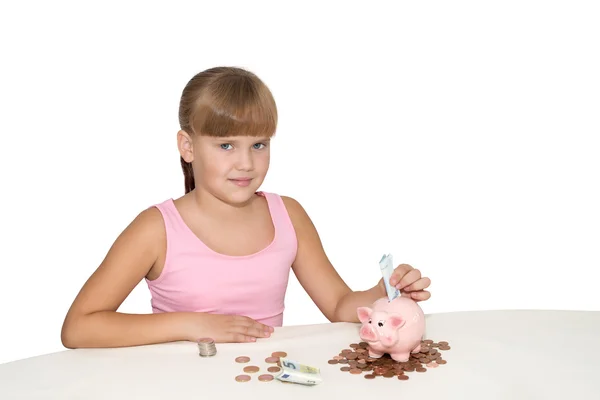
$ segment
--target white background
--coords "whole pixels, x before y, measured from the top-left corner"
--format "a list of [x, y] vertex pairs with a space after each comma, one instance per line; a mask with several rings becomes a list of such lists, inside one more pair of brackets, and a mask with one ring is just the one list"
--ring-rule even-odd
[[[319, 2], [171, 2], [158, 6], [145, 2], [26, 2], [0, 7], [1, 72], [0, 109], [1, 222], [0, 363], [61, 350], [60, 330], [67, 308], [122, 229], [145, 207], [184, 194], [176, 143], [178, 98], [185, 84], [197, 72], [216, 65], [235, 65], [253, 70], [269, 85], [279, 106], [280, 124], [272, 150], [272, 167], [262, 189], [297, 198], [313, 218], [331, 260], [347, 283], [356, 290], [370, 288], [380, 277], [377, 263], [382, 254], [391, 251], [396, 262], [410, 263], [432, 279], [432, 299], [422, 304], [426, 313], [490, 309], [562, 309], [600, 310], [598, 283], [600, 224], [599, 206], [600, 15], [595, 1], [517, 1], [493, 2]], [[285, 325], [326, 322], [292, 275], [287, 298]], [[150, 313], [149, 292], [142, 281], [119, 310], [129, 312]]]

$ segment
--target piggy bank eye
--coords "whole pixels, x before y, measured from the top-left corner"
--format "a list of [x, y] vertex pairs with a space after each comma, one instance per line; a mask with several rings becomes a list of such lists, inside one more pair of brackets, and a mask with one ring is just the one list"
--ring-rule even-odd
[[383, 327], [384, 323], [384, 321], [379, 321], [378, 324], [379, 327]]
[[368, 322], [370, 325], [372, 322], [372, 321], [370, 318]]

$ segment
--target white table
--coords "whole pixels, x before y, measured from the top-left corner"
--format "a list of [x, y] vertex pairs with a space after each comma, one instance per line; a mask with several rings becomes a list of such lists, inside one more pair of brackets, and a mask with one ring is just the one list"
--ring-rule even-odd
[[[462, 312], [427, 315], [427, 339], [450, 342], [451, 350], [442, 353], [448, 363], [423, 373], [411, 372], [407, 381], [384, 377], [368, 380], [362, 376], [340, 371], [340, 365], [331, 365], [326, 362], [351, 343], [359, 341], [357, 324], [341, 323], [286, 327], [278, 328], [271, 337], [251, 344], [218, 344], [218, 354], [211, 358], [199, 358], [197, 344], [184, 342], [116, 349], [88, 349], [68, 350], [0, 365], [0, 399], [145, 399], [210, 399], [250, 398], [255, 399], [311, 399], [371, 396], [380, 399], [481, 399], [600, 399], [600, 312], [556, 311], [488, 311], [484, 312]], [[320, 368], [324, 383], [311, 387], [274, 381], [261, 383], [256, 377], [266, 369], [265, 357], [278, 350], [286, 351], [290, 359]], [[239, 383], [234, 380], [244, 365], [257, 364], [262, 370], [249, 383]], [[234, 363], [234, 357], [247, 354], [253, 360], [248, 364]]]

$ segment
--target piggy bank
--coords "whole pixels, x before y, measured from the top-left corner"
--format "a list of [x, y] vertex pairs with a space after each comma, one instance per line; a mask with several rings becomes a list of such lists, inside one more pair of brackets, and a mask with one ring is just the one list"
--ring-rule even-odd
[[373, 358], [380, 358], [387, 352], [395, 361], [402, 362], [408, 361], [411, 353], [418, 353], [421, 349], [421, 343], [425, 330], [425, 321], [424, 314], [420, 306], [413, 300], [404, 296], [399, 296], [390, 302], [387, 297], [379, 299], [373, 303], [371, 307], [357, 307], [358, 318], [362, 324], [360, 330], [360, 338], [369, 345], [368, 348], [369, 356]]

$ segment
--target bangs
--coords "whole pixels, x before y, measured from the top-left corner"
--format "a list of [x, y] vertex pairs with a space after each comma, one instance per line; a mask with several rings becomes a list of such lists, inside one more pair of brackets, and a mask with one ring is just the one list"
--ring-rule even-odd
[[260, 86], [254, 81], [245, 77], [236, 76], [213, 82], [206, 94], [198, 99], [190, 116], [190, 126], [194, 133], [199, 135], [215, 137], [241, 136], [262, 137], [271, 137], [275, 135], [277, 124], [277, 109], [273, 98], [269, 90], [264, 86]]

